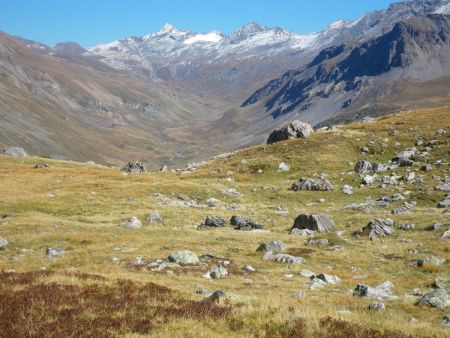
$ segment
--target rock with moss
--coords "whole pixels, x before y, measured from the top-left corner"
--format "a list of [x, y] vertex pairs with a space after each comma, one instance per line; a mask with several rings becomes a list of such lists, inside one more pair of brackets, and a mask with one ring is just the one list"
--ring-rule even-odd
[[438, 289], [426, 294], [421, 298], [417, 304], [420, 305], [426, 305], [431, 307], [440, 308], [445, 308], [449, 306], [450, 306], [450, 297], [447, 292], [443, 289]]
[[328, 180], [324, 178], [320, 177], [312, 178], [306, 178], [302, 177], [297, 181], [293, 183], [289, 190], [296, 191], [333, 191], [334, 187], [332, 183]]
[[170, 262], [176, 263], [182, 265], [196, 265], [200, 263], [198, 256], [193, 252], [189, 250], [180, 250], [182, 251], [177, 251], [173, 252], [169, 255], [167, 260]]

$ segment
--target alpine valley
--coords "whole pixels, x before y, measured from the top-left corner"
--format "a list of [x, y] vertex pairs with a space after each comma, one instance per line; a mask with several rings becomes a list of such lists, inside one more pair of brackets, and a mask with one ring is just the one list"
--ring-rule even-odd
[[57, 158], [117, 165], [132, 159], [140, 159], [155, 169], [162, 165], [177, 166], [264, 142], [270, 131], [288, 121], [299, 119], [317, 127], [329, 126], [414, 108], [440, 107], [450, 104], [450, 7], [448, 0], [415, 0], [392, 4], [388, 9], [369, 13], [354, 21], [336, 21], [321, 32], [302, 34], [251, 23], [237, 29], [227, 36], [219, 32], [196, 33], [167, 24], [158, 32], [86, 48], [71, 41], [50, 46], [0, 32], [0, 146], [20, 145], [32, 154]]

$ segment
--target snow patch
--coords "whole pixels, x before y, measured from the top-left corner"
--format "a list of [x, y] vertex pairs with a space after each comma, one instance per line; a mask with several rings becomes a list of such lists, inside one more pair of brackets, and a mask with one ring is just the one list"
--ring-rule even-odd
[[209, 32], [211, 33], [201, 34], [197, 34], [189, 38], [184, 41], [184, 44], [190, 45], [195, 43], [204, 42], [211, 42], [216, 43], [222, 40], [223, 38], [222, 34], [218, 32]]

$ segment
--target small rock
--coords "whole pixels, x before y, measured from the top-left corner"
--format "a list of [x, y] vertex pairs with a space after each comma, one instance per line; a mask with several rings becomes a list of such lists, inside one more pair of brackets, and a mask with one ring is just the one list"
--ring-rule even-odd
[[223, 279], [228, 275], [228, 271], [223, 267], [219, 265], [213, 268], [206, 273], [205, 277], [215, 279]]
[[37, 169], [44, 169], [49, 168], [49, 165], [46, 163], [39, 163], [35, 165], [34, 168]]
[[437, 230], [443, 227], [445, 225], [441, 223], [435, 223], [427, 227], [426, 228], [427, 231], [432, 231]]
[[274, 254], [273, 252], [269, 251], [263, 257], [264, 260], [273, 260], [277, 262], [283, 263], [294, 264], [303, 264], [305, 261], [305, 259], [301, 257], [298, 257], [286, 254]]
[[392, 282], [387, 281], [382, 284], [372, 287], [369, 286], [364, 284], [358, 284], [354, 291], [353, 292], [353, 296], [376, 298], [387, 299], [392, 297], [392, 293], [391, 289], [393, 286]]
[[290, 170], [290, 166], [283, 162], [281, 162], [278, 167], [278, 171], [283, 172], [288, 172]]
[[443, 317], [442, 324], [446, 326], [450, 326], [450, 314], [447, 314]]
[[187, 250], [180, 250], [182, 251], [177, 251], [170, 254], [167, 261], [183, 265], [195, 265], [199, 264], [199, 260], [196, 254], [191, 251]]
[[217, 208], [221, 206], [221, 204], [219, 200], [213, 198], [209, 198], [211, 199], [208, 199], [206, 203], [208, 207], [213, 208]]
[[344, 185], [343, 188], [343, 192], [346, 194], [351, 195], [355, 192], [354, 191], [353, 187], [352, 187], [348, 185]]
[[133, 217], [123, 222], [120, 225], [123, 227], [130, 229], [139, 229], [142, 227], [142, 223], [137, 217]]
[[234, 229], [239, 230], [249, 231], [254, 230], [259, 230], [264, 229], [264, 226], [251, 219], [247, 217], [236, 216], [232, 216], [230, 220], [230, 222], [234, 227]]
[[437, 288], [447, 290], [445, 291], [450, 292], [450, 277], [446, 276], [448, 277], [437, 277], [435, 278], [434, 287]]
[[448, 229], [448, 230], [444, 232], [441, 236], [441, 238], [449, 238], [450, 236], [450, 229]]
[[201, 228], [212, 228], [223, 227], [228, 223], [224, 218], [217, 216], [213, 216], [209, 215], [211, 216], [207, 216], [203, 224], [198, 227]]
[[245, 265], [243, 269], [248, 272], [255, 272], [256, 270], [255, 268], [249, 265]]
[[139, 174], [146, 172], [146, 168], [145, 168], [144, 164], [138, 161], [133, 161], [135, 162], [128, 162], [128, 164], [122, 167], [121, 170], [123, 173], [134, 174], [136, 175]]
[[450, 184], [446, 183], [444, 184], [443, 184], [436, 186], [435, 190], [448, 192], [449, 190], [450, 192]]
[[407, 223], [405, 224], [401, 224], [397, 227], [400, 229], [406, 231], [410, 231], [415, 230], [415, 224]]
[[163, 219], [161, 215], [157, 212], [153, 212], [148, 215], [146, 220], [147, 220], [148, 223], [162, 223], [163, 221]]
[[309, 229], [302, 229], [294, 228], [290, 230], [290, 234], [293, 235], [298, 235], [304, 237], [311, 237], [315, 235], [315, 232]]
[[310, 278], [316, 275], [315, 274], [315, 273], [307, 269], [303, 269], [299, 271], [299, 274], [304, 277]]
[[8, 245], [8, 241], [4, 238], [0, 236], [0, 249], [3, 249]]
[[446, 259], [435, 256], [431, 256], [424, 259], [419, 259], [417, 262], [417, 266], [420, 267], [421, 267], [425, 265], [430, 265], [439, 266], [445, 263], [446, 261]]
[[276, 241], [265, 242], [260, 245], [257, 250], [258, 251], [266, 251], [264, 252], [272, 251], [277, 252], [284, 251], [285, 249], [284, 244], [283, 242], [279, 240], [274, 240]]
[[384, 219], [376, 219], [368, 223], [368, 225], [361, 230], [364, 235], [368, 235], [370, 240], [374, 240], [380, 237], [391, 236], [394, 231], [394, 223], [392, 219], [388, 218]]
[[308, 239], [307, 245], [315, 245], [324, 246], [328, 246], [330, 243], [328, 239], [310, 239], [309, 241]]
[[64, 253], [64, 250], [63, 249], [53, 248], [47, 248], [46, 251], [46, 255], [50, 255], [51, 256], [56, 255], [60, 255]]
[[373, 303], [369, 304], [368, 308], [369, 310], [378, 311], [384, 311], [385, 309], [385, 305], [384, 303], [380, 303], [376, 302], [377, 303]]
[[341, 281], [339, 277], [338, 276], [334, 276], [322, 273], [320, 274], [315, 276], [315, 278], [319, 279], [326, 283], [331, 284], [337, 284]]

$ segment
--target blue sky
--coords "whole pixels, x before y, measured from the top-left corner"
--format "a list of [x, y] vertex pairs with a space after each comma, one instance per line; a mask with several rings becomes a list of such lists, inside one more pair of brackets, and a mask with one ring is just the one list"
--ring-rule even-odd
[[340, 19], [355, 19], [367, 12], [385, 8], [395, 0], [224, 0], [220, 1], [208, 0], [78, 0], [0, 0], [0, 30], [51, 45], [65, 41], [75, 41], [86, 47], [130, 36], [139, 36], [158, 31], [166, 23], [170, 23], [179, 28], [202, 32], [217, 30], [227, 33], [246, 23], [254, 21], [272, 27], [279, 26], [297, 32], [306, 33], [322, 30], [330, 23]]

